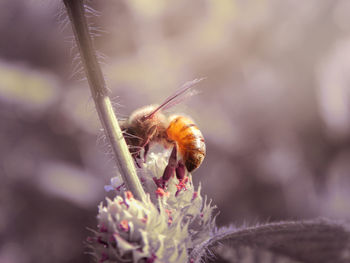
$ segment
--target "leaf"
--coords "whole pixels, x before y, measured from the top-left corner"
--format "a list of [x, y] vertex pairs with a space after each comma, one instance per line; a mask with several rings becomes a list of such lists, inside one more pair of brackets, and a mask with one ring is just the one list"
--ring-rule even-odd
[[[256, 253], [258, 251], [265, 251], [294, 260], [298, 262], [313, 263], [343, 263], [350, 262], [350, 236], [349, 225], [344, 222], [333, 221], [322, 219], [315, 220], [273, 223], [243, 228], [225, 228], [217, 231], [214, 236], [196, 247], [191, 253], [192, 262], [204, 262], [208, 255], [216, 256], [224, 250], [219, 247], [223, 245], [236, 250], [240, 250], [247, 253]], [[272, 261], [261, 260], [256, 262], [275, 262], [277, 261]], [[250, 261], [244, 260], [244, 262], [255, 262], [255, 260]], [[247, 258], [247, 256], [242, 256], [238, 258]], [[243, 262], [242, 260], [230, 262]]]

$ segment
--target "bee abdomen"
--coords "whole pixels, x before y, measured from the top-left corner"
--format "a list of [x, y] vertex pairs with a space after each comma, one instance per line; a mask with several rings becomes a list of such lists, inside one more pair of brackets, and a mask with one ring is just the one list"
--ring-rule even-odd
[[186, 152], [186, 153], [183, 159], [184, 159], [185, 165], [189, 173], [190, 172], [191, 172], [200, 166], [205, 156], [205, 152], [204, 154], [203, 151], [195, 150], [191, 151]]
[[181, 154], [186, 167], [189, 172], [190, 172], [199, 167], [203, 160], [205, 156], [206, 149], [205, 148], [205, 142], [203, 136], [201, 132], [191, 119], [181, 116], [174, 119], [170, 124], [167, 130], [167, 133], [170, 138], [177, 142], [178, 147]]

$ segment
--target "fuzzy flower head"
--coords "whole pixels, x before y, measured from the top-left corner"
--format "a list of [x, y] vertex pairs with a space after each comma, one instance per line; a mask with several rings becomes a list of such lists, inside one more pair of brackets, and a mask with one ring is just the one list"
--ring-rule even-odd
[[201, 198], [200, 187], [195, 191], [192, 181], [192, 176], [188, 173], [181, 181], [174, 176], [169, 180], [164, 188], [157, 187], [156, 180], [162, 176], [167, 163], [167, 156], [162, 153], [150, 153], [147, 162], [139, 172], [141, 181], [148, 194], [147, 200], [141, 201], [135, 199], [129, 191], [125, 191], [123, 184], [119, 179], [111, 179], [111, 185], [106, 187], [106, 190], [116, 190], [117, 196], [112, 200], [107, 198], [107, 205], [100, 203], [98, 217], [98, 229], [93, 237], [88, 240], [95, 253], [97, 262], [188, 262], [188, 250], [210, 237], [215, 225], [212, 215], [213, 207]]

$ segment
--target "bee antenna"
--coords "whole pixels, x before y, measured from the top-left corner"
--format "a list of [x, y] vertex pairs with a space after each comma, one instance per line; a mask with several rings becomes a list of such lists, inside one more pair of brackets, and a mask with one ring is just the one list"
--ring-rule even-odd
[[189, 90], [196, 84], [206, 78], [201, 78], [199, 79], [195, 79], [191, 81], [189, 81], [182, 85], [182, 87], [177, 91], [173, 94], [168, 97], [161, 105], [157, 107], [154, 111], [147, 115], [142, 117], [141, 120], [144, 121], [153, 117], [155, 113], [164, 108], [172, 102], [177, 98], [184, 94]]

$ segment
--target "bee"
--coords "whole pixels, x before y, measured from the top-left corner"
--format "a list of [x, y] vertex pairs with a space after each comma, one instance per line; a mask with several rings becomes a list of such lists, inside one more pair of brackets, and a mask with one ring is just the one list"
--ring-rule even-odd
[[120, 124], [130, 151], [135, 160], [136, 164], [141, 167], [139, 160], [141, 160], [141, 149], [144, 149], [144, 163], [150, 147], [155, 144], [160, 144], [166, 149], [172, 148], [168, 163], [165, 169], [161, 180], [156, 181], [159, 187], [164, 187], [169, 178], [175, 173], [178, 179], [181, 180], [185, 177], [185, 170], [192, 172], [200, 166], [205, 156], [206, 152], [205, 140], [201, 132], [191, 118], [179, 115], [172, 115], [168, 116], [163, 113], [163, 111], [177, 104], [184, 99], [185, 96], [193, 95], [192, 87], [203, 79], [196, 79], [186, 83], [176, 92], [170, 96], [160, 105], [152, 105], [143, 107], [134, 111], [131, 116]]

